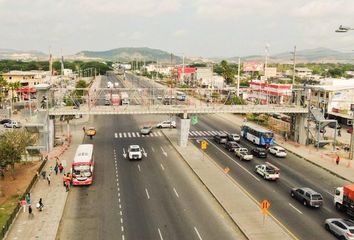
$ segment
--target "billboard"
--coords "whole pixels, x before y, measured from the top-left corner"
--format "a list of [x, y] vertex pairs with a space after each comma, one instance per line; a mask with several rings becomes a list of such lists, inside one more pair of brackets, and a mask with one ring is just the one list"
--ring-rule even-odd
[[244, 62], [243, 65], [243, 71], [246, 72], [252, 72], [263, 71], [264, 67], [264, 64], [260, 62]]

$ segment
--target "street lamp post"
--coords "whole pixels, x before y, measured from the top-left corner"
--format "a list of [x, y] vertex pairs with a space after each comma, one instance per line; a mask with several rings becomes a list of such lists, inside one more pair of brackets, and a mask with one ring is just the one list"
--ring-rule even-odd
[[[350, 159], [353, 160], [354, 160], [354, 135], [353, 130], [351, 134], [350, 149]], [[345, 33], [349, 31], [354, 30], [354, 28], [341, 25], [340, 25], [338, 29], [335, 30], [335, 32], [340, 33]], [[350, 107], [350, 109], [353, 115], [352, 126], [353, 129], [354, 125], [354, 104], [351, 104]]]

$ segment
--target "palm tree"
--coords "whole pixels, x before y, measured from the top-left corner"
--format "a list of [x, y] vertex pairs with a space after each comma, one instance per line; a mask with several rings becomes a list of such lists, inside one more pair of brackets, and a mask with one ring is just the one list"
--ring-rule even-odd
[[5, 95], [4, 89], [6, 88], [8, 84], [6, 80], [1, 76], [0, 77], [0, 107], [3, 107]]
[[13, 103], [14, 95], [14, 91], [19, 89], [21, 87], [21, 83], [19, 82], [11, 82], [13, 83], [8, 83], [8, 87], [11, 91], [11, 112], [13, 109]]

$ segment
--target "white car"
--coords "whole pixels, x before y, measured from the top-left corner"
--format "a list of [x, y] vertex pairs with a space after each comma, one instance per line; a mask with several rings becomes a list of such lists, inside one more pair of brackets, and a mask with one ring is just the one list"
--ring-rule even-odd
[[128, 154], [129, 160], [141, 160], [142, 158], [142, 151], [139, 145], [130, 145], [128, 150]]
[[269, 152], [274, 155], [278, 157], [286, 157], [287, 155], [287, 154], [284, 148], [283, 148], [279, 146], [273, 146], [269, 148]]
[[238, 134], [228, 134], [228, 140], [231, 141], [240, 142], [240, 135]]
[[14, 121], [10, 121], [12, 122], [5, 123], [3, 126], [6, 128], [21, 128], [22, 126], [20, 122]]
[[152, 127], [150, 126], [143, 126], [143, 127], [140, 131], [142, 135], [149, 135], [152, 131]]
[[160, 123], [159, 123], [155, 126], [158, 128], [176, 128], [176, 122], [172, 120], [167, 120], [165, 121], [164, 121]]

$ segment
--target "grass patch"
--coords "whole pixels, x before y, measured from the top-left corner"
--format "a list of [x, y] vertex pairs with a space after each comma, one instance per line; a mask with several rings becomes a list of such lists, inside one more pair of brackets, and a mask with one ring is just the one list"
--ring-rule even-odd
[[20, 198], [21, 200], [21, 195], [16, 194], [14, 195], [4, 203], [0, 205], [0, 227], [4, 226], [7, 221], [9, 218], [9, 217], [15, 208], [19, 203]]

